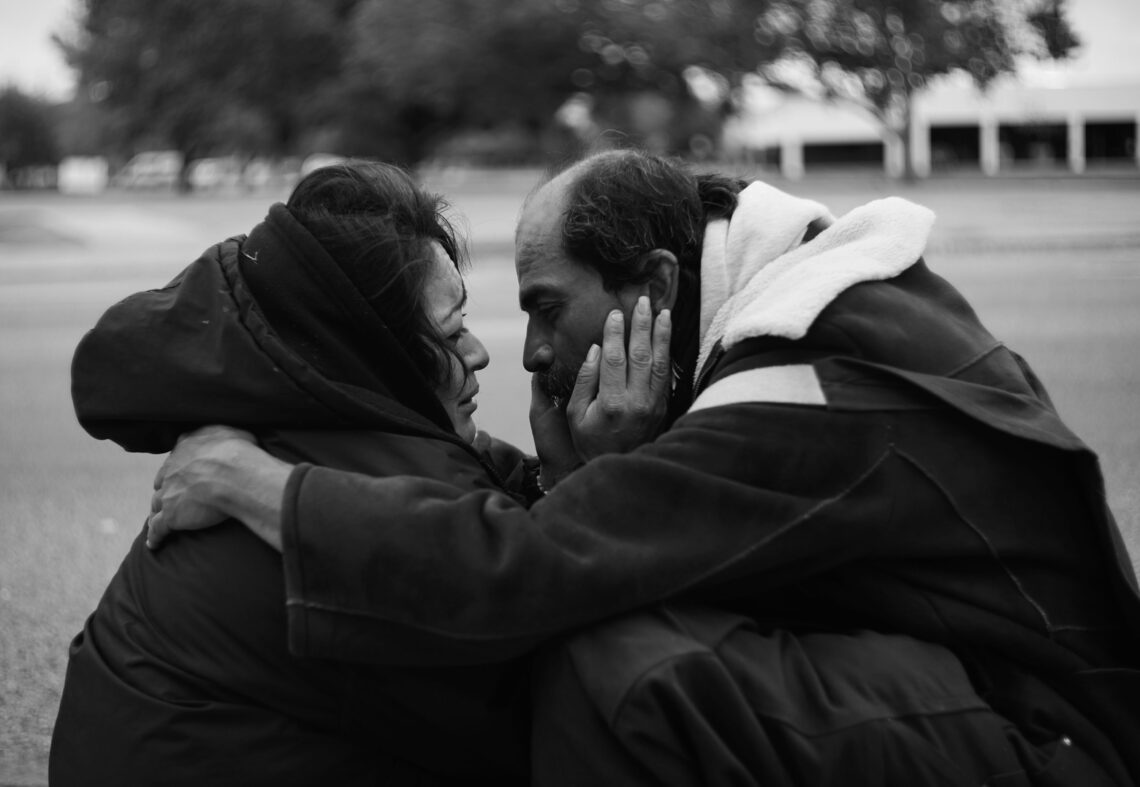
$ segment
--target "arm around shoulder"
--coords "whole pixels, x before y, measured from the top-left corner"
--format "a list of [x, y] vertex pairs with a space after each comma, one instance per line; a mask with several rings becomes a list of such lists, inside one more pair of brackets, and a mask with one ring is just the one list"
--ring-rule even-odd
[[218, 524], [228, 518], [238, 519], [278, 552], [282, 550], [281, 527], [282, 498], [293, 466], [273, 457], [254, 444], [250, 434], [222, 427], [206, 427], [183, 437], [162, 466], [156, 478], [151, 514], [148, 520], [148, 546], [154, 549], [173, 531], [200, 529]]

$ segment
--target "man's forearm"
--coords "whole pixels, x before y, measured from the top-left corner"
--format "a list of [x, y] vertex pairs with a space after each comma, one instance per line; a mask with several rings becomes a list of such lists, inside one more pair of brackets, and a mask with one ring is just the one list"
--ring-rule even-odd
[[282, 551], [281, 520], [284, 491], [293, 467], [258, 448], [250, 434], [220, 426], [203, 427], [181, 438], [157, 475], [148, 524], [147, 546], [155, 550], [173, 532], [212, 527], [231, 517], [239, 520], [276, 550]]
[[282, 498], [293, 466], [275, 458], [257, 447], [246, 443], [232, 445], [232, 450], [211, 459], [207, 493], [226, 514], [242, 522], [259, 537], [279, 552], [283, 551], [282, 540]]

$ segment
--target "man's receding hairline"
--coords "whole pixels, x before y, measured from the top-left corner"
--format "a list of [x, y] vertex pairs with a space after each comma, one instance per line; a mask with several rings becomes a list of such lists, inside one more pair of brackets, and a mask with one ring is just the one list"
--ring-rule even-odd
[[635, 159], [641, 156], [637, 151], [626, 149], [615, 149], [593, 153], [583, 158], [571, 161], [564, 166], [547, 169], [524, 198], [522, 209], [526, 208], [536, 195], [559, 178], [567, 178], [567, 192], [574, 187], [582, 178], [607, 161], [622, 159]]
[[[516, 225], [515, 240], [515, 261], [531, 259], [541, 252], [540, 243], [532, 238], [522, 239], [523, 220], [537, 196], [550, 188], [558, 181], [563, 179], [567, 182], [561, 184], [560, 204], [557, 214], [559, 245], [565, 254], [561, 233], [566, 221], [574, 189], [580, 181], [607, 162], [626, 159], [635, 160], [643, 158], [644, 154], [627, 148], [601, 151], [571, 162], [561, 168], [549, 168], [526, 195], [519, 210], [519, 219]], [[568, 261], [596, 271], [596, 266], [567, 254]]]

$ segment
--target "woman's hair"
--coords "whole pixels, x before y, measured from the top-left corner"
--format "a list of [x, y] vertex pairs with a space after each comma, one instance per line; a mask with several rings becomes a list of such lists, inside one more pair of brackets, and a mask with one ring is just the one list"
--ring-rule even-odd
[[353, 161], [317, 169], [299, 181], [285, 205], [289, 211], [314, 236], [378, 314], [427, 380], [437, 387], [450, 380], [450, 357], [460, 357], [436, 328], [429, 315], [424, 298], [426, 285], [435, 264], [431, 243], [438, 242], [459, 270], [464, 258], [454, 230], [443, 214], [448, 206], [441, 197], [424, 191], [404, 170], [386, 163]]

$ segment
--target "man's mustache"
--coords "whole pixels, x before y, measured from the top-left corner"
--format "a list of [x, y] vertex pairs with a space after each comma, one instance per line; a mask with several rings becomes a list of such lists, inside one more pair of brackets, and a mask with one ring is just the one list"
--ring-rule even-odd
[[545, 370], [535, 373], [536, 378], [539, 389], [559, 406], [564, 408], [567, 404], [575, 386], [578, 370], [572, 370], [561, 364], [555, 363]]

